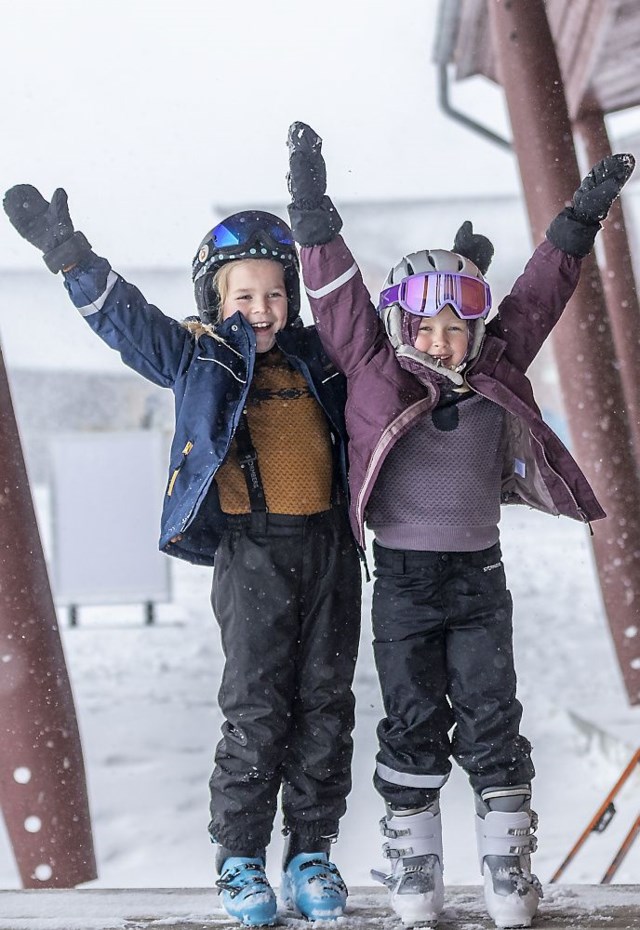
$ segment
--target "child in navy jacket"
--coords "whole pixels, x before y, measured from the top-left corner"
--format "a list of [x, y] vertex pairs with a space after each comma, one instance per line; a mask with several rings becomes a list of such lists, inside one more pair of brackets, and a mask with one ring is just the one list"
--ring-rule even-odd
[[256, 210], [233, 215], [206, 233], [192, 262], [198, 316], [182, 324], [164, 315], [92, 251], [83, 233], [73, 230], [64, 190], [56, 190], [49, 204], [32, 185], [18, 185], [7, 192], [3, 205], [17, 232], [42, 251], [49, 270], [62, 271], [70, 298], [92, 329], [138, 373], [175, 393], [176, 423], [162, 517], [160, 549], [194, 563], [214, 565], [212, 599], [226, 660], [218, 699], [225, 718], [211, 781], [211, 839], [216, 843], [220, 893], [224, 908], [248, 927], [276, 922], [276, 900], [265, 874], [265, 858], [280, 789], [287, 842], [281, 891], [285, 904], [308, 919], [335, 919], [343, 912], [348, 892], [328, 854], [350, 789], [354, 700], [351, 688], [359, 638], [361, 577], [358, 552], [348, 525], [344, 415], [345, 381], [324, 353], [314, 327], [303, 327], [299, 317], [298, 258], [289, 228], [275, 216]]

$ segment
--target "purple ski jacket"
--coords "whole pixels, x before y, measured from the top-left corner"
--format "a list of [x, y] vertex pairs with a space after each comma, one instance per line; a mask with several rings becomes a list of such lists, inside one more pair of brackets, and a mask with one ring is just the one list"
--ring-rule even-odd
[[[606, 516], [587, 481], [571, 454], [542, 418], [525, 372], [561, 315], [576, 286], [580, 271], [580, 260], [564, 253], [545, 240], [535, 251], [509, 295], [500, 304], [498, 314], [488, 324], [480, 352], [464, 372], [469, 388], [503, 407], [507, 413], [503, 445], [502, 502], [526, 504], [544, 512], [589, 522]], [[349, 437], [349, 484], [351, 496], [350, 516], [355, 537], [363, 548], [367, 502], [384, 460], [396, 441], [437, 405], [440, 391], [437, 375], [424, 384], [400, 365], [352, 255], [340, 235], [327, 244], [301, 248], [301, 261], [304, 281], [319, 335], [329, 356], [348, 378], [346, 421]]]

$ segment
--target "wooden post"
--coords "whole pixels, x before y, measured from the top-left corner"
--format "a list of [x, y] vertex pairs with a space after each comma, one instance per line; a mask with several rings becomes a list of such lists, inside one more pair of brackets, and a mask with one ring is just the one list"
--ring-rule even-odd
[[4, 364], [0, 350], [0, 804], [23, 885], [28, 888], [68, 888], [93, 879], [97, 876], [79, 731], [61, 641]]
[[[614, 347], [599, 273], [594, 256], [585, 259], [579, 286], [552, 337], [563, 397], [576, 456], [609, 517], [594, 525], [593, 547], [604, 604], [630, 703], [640, 703], [640, 581], [640, 489]], [[504, 88], [532, 231], [535, 241], [540, 241], [552, 217], [566, 204], [581, 180], [559, 66], [543, 0], [489, 0], [488, 6], [501, 83]]]
[[[603, 229], [599, 235], [599, 248], [602, 258], [602, 284], [615, 348], [628, 422], [633, 441], [636, 462], [640, 462], [640, 310], [622, 205], [619, 198], [613, 205]], [[611, 154], [611, 147], [602, 111], [594, 100], [590, 98], [584, 103], [575, 125], [584, 144], [589, 167]]]

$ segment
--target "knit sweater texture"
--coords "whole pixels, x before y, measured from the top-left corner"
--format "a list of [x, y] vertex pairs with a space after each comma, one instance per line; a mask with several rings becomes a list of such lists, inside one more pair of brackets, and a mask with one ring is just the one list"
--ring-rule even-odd
[[[308, 515], [330, 509], [333, 473], [331, 436], [326, 418], [303, 376], [291, 367], [280, 350], [275, 347], [269, 351], [257, 355], [246, 407], [247, 418], [253, 445], [256, 451], [268, 512], [293, 515]], [[234, 438], [227, 455], [216, 476], [222, 511], [228, 514], [243, 514], [251, 511], [245, 477], [238, 462], [237, 442]]]
[[463, 399], [425, 414], [393, 447], [383, 465], [367, 507], [367, 521], [378, 543], [386, 548], [429, 551], [480, 551], [493, 545], [499, 540], [499, 531], [502, 457], [501, 448], [505, 412], [496, 404], [473, 393]]

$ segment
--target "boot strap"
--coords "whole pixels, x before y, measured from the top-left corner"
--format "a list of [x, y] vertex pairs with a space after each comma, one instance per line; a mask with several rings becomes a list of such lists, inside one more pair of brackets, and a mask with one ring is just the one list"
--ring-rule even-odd
[[411, 835], [411, 831], [409, 828], [400, 830], [393, 829], [388, 826], [387, 818], [383, 817], [380, 821], [380, 830], [383, 835], [389, 838], [396, 839], [405, 836]]
[[481, 859], [488, 855], [507, 856], [529, 856], [537, 850], [537, 837], [533, 834], [534, 822], [534, 817], [524, 813], [505, 814], [501, 813], [489, 812], [484, 819], [477, 816], [479, 848]]

